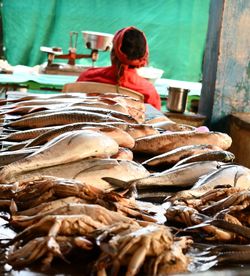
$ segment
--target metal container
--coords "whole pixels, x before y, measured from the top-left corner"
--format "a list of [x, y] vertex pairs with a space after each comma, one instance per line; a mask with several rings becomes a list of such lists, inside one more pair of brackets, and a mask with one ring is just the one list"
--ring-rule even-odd
[[182, 113], [185, 111], [187, 100], [188, 92], [191, 90], [181, 88], [173, 87], [169, 87], [168, 89], [167, 108], [169, 111], [173, 112]]
[[83, 39], [86, 46], [89, 49], [104, 51], [111, 50], [112, 46], [113, 35], [111, 34], [98, 32], [86, 31], [82, 31]]

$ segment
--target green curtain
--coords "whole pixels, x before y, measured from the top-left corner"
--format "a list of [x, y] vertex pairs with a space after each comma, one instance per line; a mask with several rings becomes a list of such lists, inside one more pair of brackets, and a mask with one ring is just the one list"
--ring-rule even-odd
[[[112, 33], [121, 28], [132, 25], [142, 29], [147, 36], [150, 52], [150, 59], [149, 66], [163, 69], [165, 78], [189, 81], [201, 81], [201, 68], [207, 30], [210, 0], [129, 0], [36, 0], [2, 0], [3, 40], [5, 48], [5, 57], [11, 65], [22, 65], [33, 66], [45, 62], [47, 58], [45, 53], [40, 51], [40, 46], [57, 46], [62, 48], [66, 54], [69, 46], [69, 31], [75, 31], [79, 32], [77, 48], [77, 53], [90, 53], [89, 49], [85, 48], [80, 31], [85, 30]], [[101, 52], [95, 66], [105, 66], [110, 64], [109, 52]], [[92, 60], [82, 58], [78, 63], [90, 65]]]

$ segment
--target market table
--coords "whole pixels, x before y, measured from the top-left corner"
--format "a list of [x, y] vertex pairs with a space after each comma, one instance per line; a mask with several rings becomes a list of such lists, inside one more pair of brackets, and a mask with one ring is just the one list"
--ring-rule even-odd
[[[49, 90], [60, 91], [65, 83], [76, 82], [77, 76], [66, 75], [44, 74], [40, 74], [36, 72], [25, 72], [19, 71], [12, 74], [0, 74], [0, 88], [4, 88], [7, 90], [18, 90], [22, 89], [37, 90]], [[188, 89], [190, 90], [188, 97], [188, 107], [192, 99], [198, 99], [200, 95], [201, 89], [201, 83], [197, 82], [191, 82], [162, 78], [158, 79], [153, 83], [162, 100], [162, 110], [166, 112], [166, 98], [168, 94], [168, 87], [176, 87]]]
[[29, 73], [23, 73], [19, 72], [21, 73], [5, 74], [0, 74], [0, 86], [5, 88], [7, 90], [17, 90], [21, 88], [24, 88], [32, 90], [55, 90], [60, 91], [65, 83], [74, 82], [76, 81], [77, 77], [78, 76], [56, 75], [43, 74]]

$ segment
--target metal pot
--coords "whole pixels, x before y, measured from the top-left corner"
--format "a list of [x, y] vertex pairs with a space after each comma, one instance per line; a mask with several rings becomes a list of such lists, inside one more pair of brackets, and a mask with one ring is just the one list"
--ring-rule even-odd
[[190, 90], [186, 89], [173, 87], [169, 87], [168, 89], [167, 108], [169, 111], [174, 112], [182, 113], [185, 111], [187, 99], [188, 92], [190, 92]]
[[82, 31], [83, 39], [87, 48], [90, 49], [104, 51], [110, 50], [112, 48], [112, 44], [113, 36], [112, 34], [98, 32], [86, 31]]

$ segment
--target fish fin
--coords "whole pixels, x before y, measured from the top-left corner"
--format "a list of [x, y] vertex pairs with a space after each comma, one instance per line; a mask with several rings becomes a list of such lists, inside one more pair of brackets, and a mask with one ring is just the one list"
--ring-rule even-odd
[[39, 106], [40, 107], [34, 107], [29, 110], [28, 113], [32, 113], [40, 111], [48, 110], [48, 108]]
[[103, 177], [102, 179], [110, 184], [112, 188], [110, 189], [109, 190], [109, 191], [113, 191], [127, 198], [131, 198], [132, 197], [136, 198], [138, 195], [137, 189], [136, 188], [132, 181], [125, 181], [118, 179], [110, 177]]
[[110, 177], [103, 177], [102, 179], [110, 184], [112, 187], [117, 188], [121, 188], [126, 189], [130, 187], [130, 183], [129, 182], [114, 178]]

